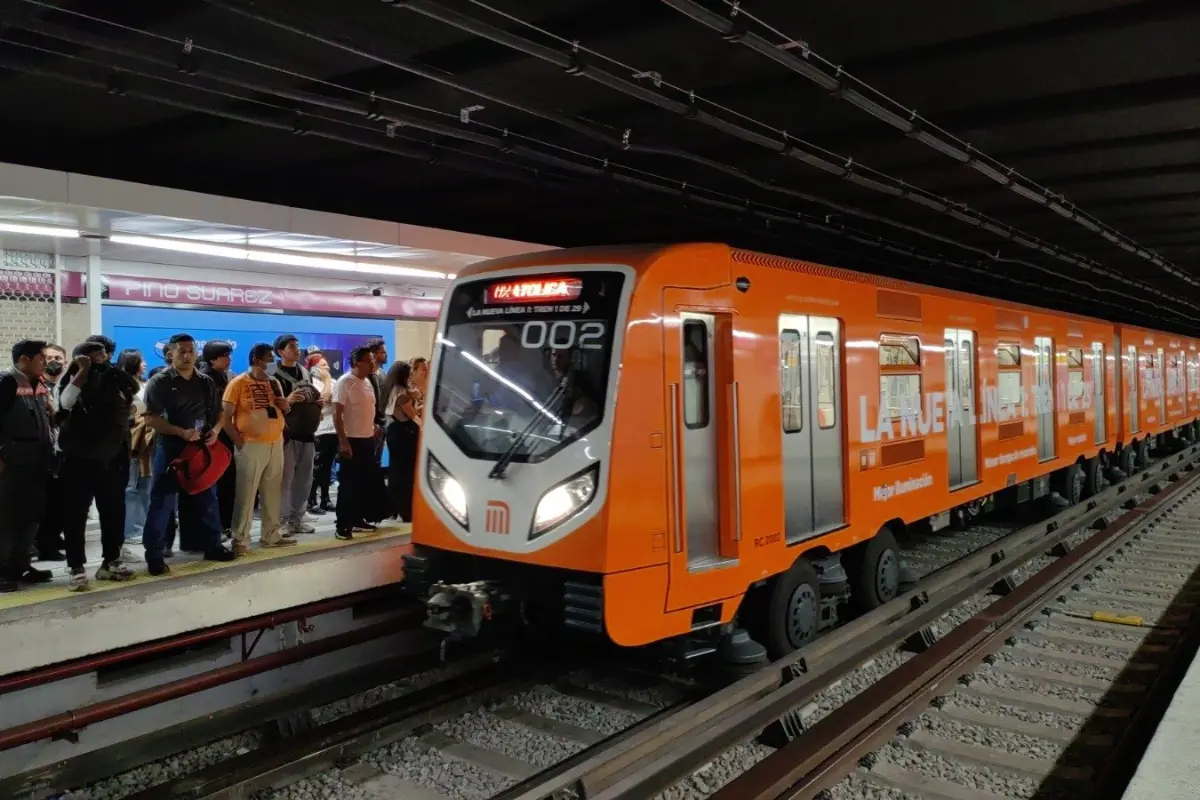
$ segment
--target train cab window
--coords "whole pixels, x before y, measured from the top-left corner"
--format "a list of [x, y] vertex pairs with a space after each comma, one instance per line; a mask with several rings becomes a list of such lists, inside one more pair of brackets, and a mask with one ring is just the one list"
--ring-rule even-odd
[[683, 332], [684, 349], [683, 400], [685, 425], [689, 428], [703, 428], [708, 425], [710, 412], [709, 405], [709, 347], [707, 326], [703, 321], [693, 319], [684, 321]]
[[827, 332], [818, 332], [815, 339], [817, 398], [818, 426], [822, 429], [830, 429], [836, 425], [836, 391], [835, 346], [832, 334]]
[[1086, 397], [1087, 391], [1084, 368], [1083, 348], [1068, 348], [1066, 354], [1068, 378], [1068, 407], [1073, 410], [1085, 409], [1087, 402]]
[[920, 408], [921, 386], [921, 357], [919, 340], [917, 336], [893, 334], [885, 334], [880, 337], [879, 350], [881, 401], [893, 419], [900, 417], [905, 410], [915, 412]]
[[803, 404], [801, 362], [802, 338], [798, 331], [787, 329], [780, 333], [780, 366], [782, 425], [784, 433], [794, 433], [803, 430]]
[[1019, 408], [1022, 404], [1021, 350], [1019, 343], [1010, 343], [1002, 342], [997, 344], [997, 363], [998, 373], [997, 386], [998, 402], [1000, 406]]

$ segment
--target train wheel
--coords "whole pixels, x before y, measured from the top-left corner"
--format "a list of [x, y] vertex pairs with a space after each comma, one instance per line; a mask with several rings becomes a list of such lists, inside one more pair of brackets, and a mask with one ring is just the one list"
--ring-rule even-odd
[[1086, 477], [1084, 469], [1078, 464], [1073, 464], [1063, 470], [1059, 492], [1063, 498], [1071, 505], [1075, 505], [1083, 499], [1086, 485]]
[[1103, 482], [1103, 470], [1102, 457], [1099, 455], [1086, 461], [1083, 469], [1085, 478], [1084, 487], [1082, 498], [1087, 498], [1096, 495], [1102, 490]]
[[1128, 476], [1132, 476], [1137, 470], [1137, 465], [1136, 444], [1132, 443], [1121, 450], [1119, 461], [1120, 469]]
[[893, 533], [885, 526], [871, 539], [852, 548], [843, 555], [850, 582], [852, 607], [859, 612], [866, 612], [885, 604], [896, 597], [900, 592], [901, 564], [900, 552]]
[[821, 601], [819, 581], [816, 570], [804, 557], [797, 559], [789, 569], [774, 579], [766, 607], [766, 616], [761, 626], [765, 631], [765, 642], [769, 657], [773, 660], [789, 654], [817, 637], [821, 612]]
[[1141, 440], [1135, 445], [1136, 461], [1136, 469], [1146, 469], [1149, 465], [1149, 458], [1150, 452], [1149, 439], [1148, 437]]

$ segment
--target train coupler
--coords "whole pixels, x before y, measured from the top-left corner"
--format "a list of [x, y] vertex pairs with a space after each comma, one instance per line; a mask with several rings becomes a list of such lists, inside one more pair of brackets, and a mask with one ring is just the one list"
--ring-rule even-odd
[[509, 612], [513, 598], [502, 585], [493, 581], [477, 581], [465, 583], [450, 584], [439, 581], [431, 586], [425, 605], [427, 610], [426, 627], [445, 632], [458, 639], [470, 638], [478, 635], [485, 625]]

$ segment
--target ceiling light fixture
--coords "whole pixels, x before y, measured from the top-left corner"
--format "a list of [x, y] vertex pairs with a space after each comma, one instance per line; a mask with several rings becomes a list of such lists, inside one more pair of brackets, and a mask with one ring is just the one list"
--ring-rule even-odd
[[54, 237], [59, 238], [80, 238], [80, 230], [45, 225], [23, 224], [0, 222], [0, 232]]
[[281, 265], [306, 267], [367, 275], [444, 279], [453, 277], [438, 271], [330, 257], [312, 256], [277, 251], [253, 249], [171, 238], [117, 234], [108, 237], [111, 243], [194, 254]]

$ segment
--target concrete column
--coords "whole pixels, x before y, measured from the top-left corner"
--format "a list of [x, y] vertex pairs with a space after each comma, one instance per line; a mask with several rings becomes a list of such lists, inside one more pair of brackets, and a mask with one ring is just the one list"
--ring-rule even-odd
[[103, 334], [102, 318], [102, 260], [100, 256], [95, 254], [90, 254], [87, 258], [87, 298], [89, 321], [89, 330], [91, 335]]
[[396, 320], [394, 328], [394, 333], [397, 352], [393, 356], [397, 359], [410, 360], [416, 357], [431, 358], [436, 329], [436, 322], [430, 321], [404, 320]]

